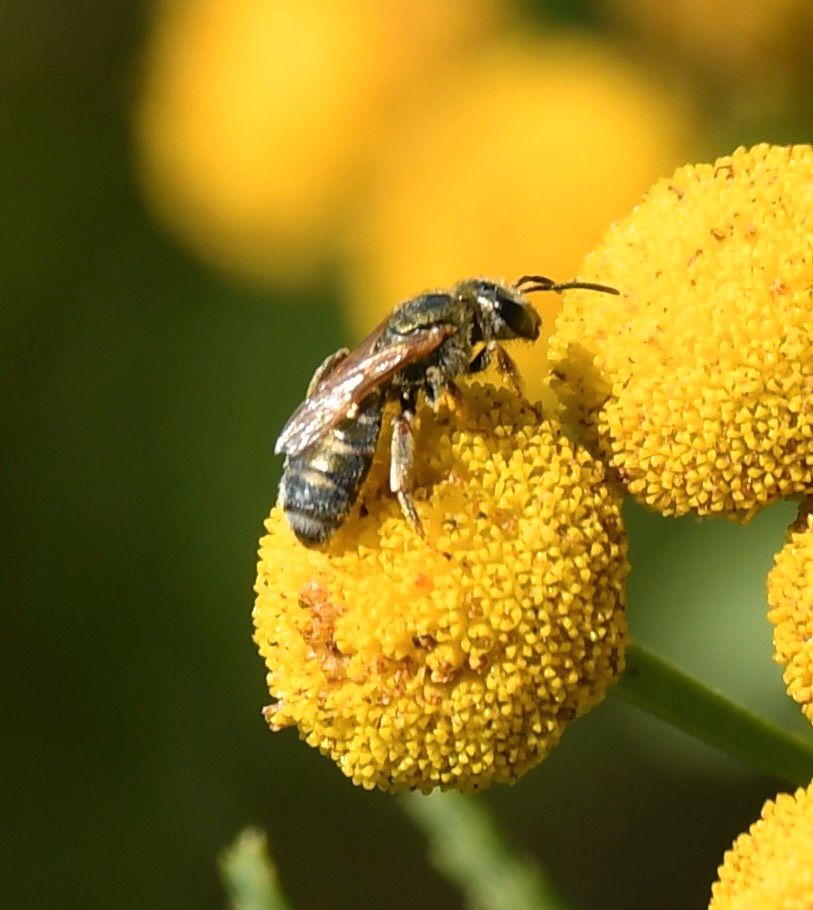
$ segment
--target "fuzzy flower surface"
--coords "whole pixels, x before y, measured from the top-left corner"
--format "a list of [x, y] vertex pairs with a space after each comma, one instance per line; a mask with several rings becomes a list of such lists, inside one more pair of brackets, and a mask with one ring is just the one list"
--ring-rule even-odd
[[569, 722], [599, 701], [623, 667], [626, 631], [624, 581], [628, 568], [618, 495], [605, 483], [604, 467], [509, 389], [467, 382], [461, 402], [433, 413], [425, 404], [418, 409], [415, 501], [426, 535], [418, 538], [385, 487], [387, 440], [383, 438], [361, 501], [323, 552], [299, 545], [279, 508], [273, 508], [261, 541], [254, 614], [255, 640], [266, 663], [272, 704], [263, 711], [272, 731], [295, 725], [303, 739], [333, 759], [357, 785], [387, 790], [449, 788], [472, 791], [496, 782], [513, 782], [547, 755]]
[[804, 715], [813, 723], [813, 499], [809, 499], [802, 508], [797, 520], [790, 530], [787, 541], [776, 557], [775, 564], [768, 577], [768, 601], [771, 608], [767, 617], [774, 627], [774, 659], [785, 668], [783, 677], [790, 696], [801, 705]]
[[657, 184], [626, 218], [612, 226], [602, 242], [587, 258], [578, 276], [583, 280], [599, 280], [622, 290], [622, 297], [606, 298], [580, 291], [567, 294], [550, 345], [551, 385], [563, 405], [565, 421], [576, 424], [637, 500], [666, 515], [724, 515], [745, 521], [764, 505], [813, 489], [813, 149], [809, 146], [780, 147], [760, 144], [707, 164], [685, 166]]
[[751, 826], [749, 832], [739, 836], [725, 855], [719, 870], [719, 879], [713, 886], [709, 910], [806, 910], [813, 905], [813, 783], [805, 789], [800, 788], [793, 794], [779, 794], [776, 799], [767, 801], [762, 809], [761, 818]]

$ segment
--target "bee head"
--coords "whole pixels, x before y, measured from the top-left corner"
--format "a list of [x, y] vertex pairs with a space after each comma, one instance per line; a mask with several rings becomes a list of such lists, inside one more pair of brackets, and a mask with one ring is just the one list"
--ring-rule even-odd
[[480, 338], [474, 340], [508, 340], [518, 338], [529, 340], [537, 340], [540, 331], [541, 319], [529, 301], [515, 288], [484, 279], [473, 279], [459, 285], [459, 293], [464, 297], [468, 297], [474, 305], [476, 313]]

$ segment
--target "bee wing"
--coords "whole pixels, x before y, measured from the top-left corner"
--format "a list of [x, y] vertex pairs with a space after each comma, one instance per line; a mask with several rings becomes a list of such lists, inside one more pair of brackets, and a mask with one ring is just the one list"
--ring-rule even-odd
[[287, 421], [276, 443], [275, 452], [293, 456], [302, 452], [345, 418], [352, 406], [360, 404], [369, 393], [380, 386], [402, 368], [428, 355], [456, 330], [454, 326], [443, 324], [411, 333], [402, 341], [374, 350], [372, 342], [381, 334], [380, 328], [330, 372], [314, 392], [302, 402]]

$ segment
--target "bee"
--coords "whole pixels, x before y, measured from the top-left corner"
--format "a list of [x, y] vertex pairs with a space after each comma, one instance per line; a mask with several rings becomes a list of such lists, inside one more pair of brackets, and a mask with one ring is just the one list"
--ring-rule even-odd
[[428, 291], [399, 304], [352, 352], [346, 347], [329, 356], [316, 370], [303, 401], [287, 421], [276, 442], [275, 451], [286, 455], [278, 500], [295, 535], [306, 547], [326, 544], [354, 506], [375, 454], [387, 404], [397, 402], [398, 412], [393, 416], [389, 466], [389, 485], [410, 525], [422, 536], [421, 524], [411, 494], [415, 448], [413, 432], [417, 402], [421, 394], [435, 411], [445, 394], [457, 396], [456, 378], [483, 371], [493, 362], [520, 391], [519, 371], [499, 342], [516, 339], [537, 340], [542, 320], [526, 297], [530, 293], [580, 288], [616, 295], [618, 290], [604, 285], [577, 281], [559, 283], [540, 275], [525, 275], [511, 285], [482, 278], [465, 279], [447, 290]]

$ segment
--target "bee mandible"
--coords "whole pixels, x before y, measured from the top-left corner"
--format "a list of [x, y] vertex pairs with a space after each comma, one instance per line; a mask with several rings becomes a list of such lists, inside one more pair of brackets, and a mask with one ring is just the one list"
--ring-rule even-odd
[[278, 500], [295, 535], [307, 547], [326, 544], [353, 507], [373, 459], [387, 403], [398, 402], [398, 412], [392, 419], [389, 483], [409, 524], [422, 536], [421, 523], [411, 495], [414, 455], [413, 427], [419, 394], [436, 410], [445, 394], [457, 395], [456, 378], [485, 370], [492, 362], [520, 389], [518, 369], [499, 342], [516, 339], [537, 340], [541, 319], [526, 297], [529, 293], [581, 288], [616, 295], [618, 290], [601, 284], [575, 281], [559, 283], [540, 275], [524, 275], [512, 285], [482, 278], [465, 279], [447, 290], [428, 291], [399, 304], [351, 353], [346, 347], [327, 357], [314, 374], [304, 400], [292, 414], [278, 437], [274, 451], [286, 454]]

